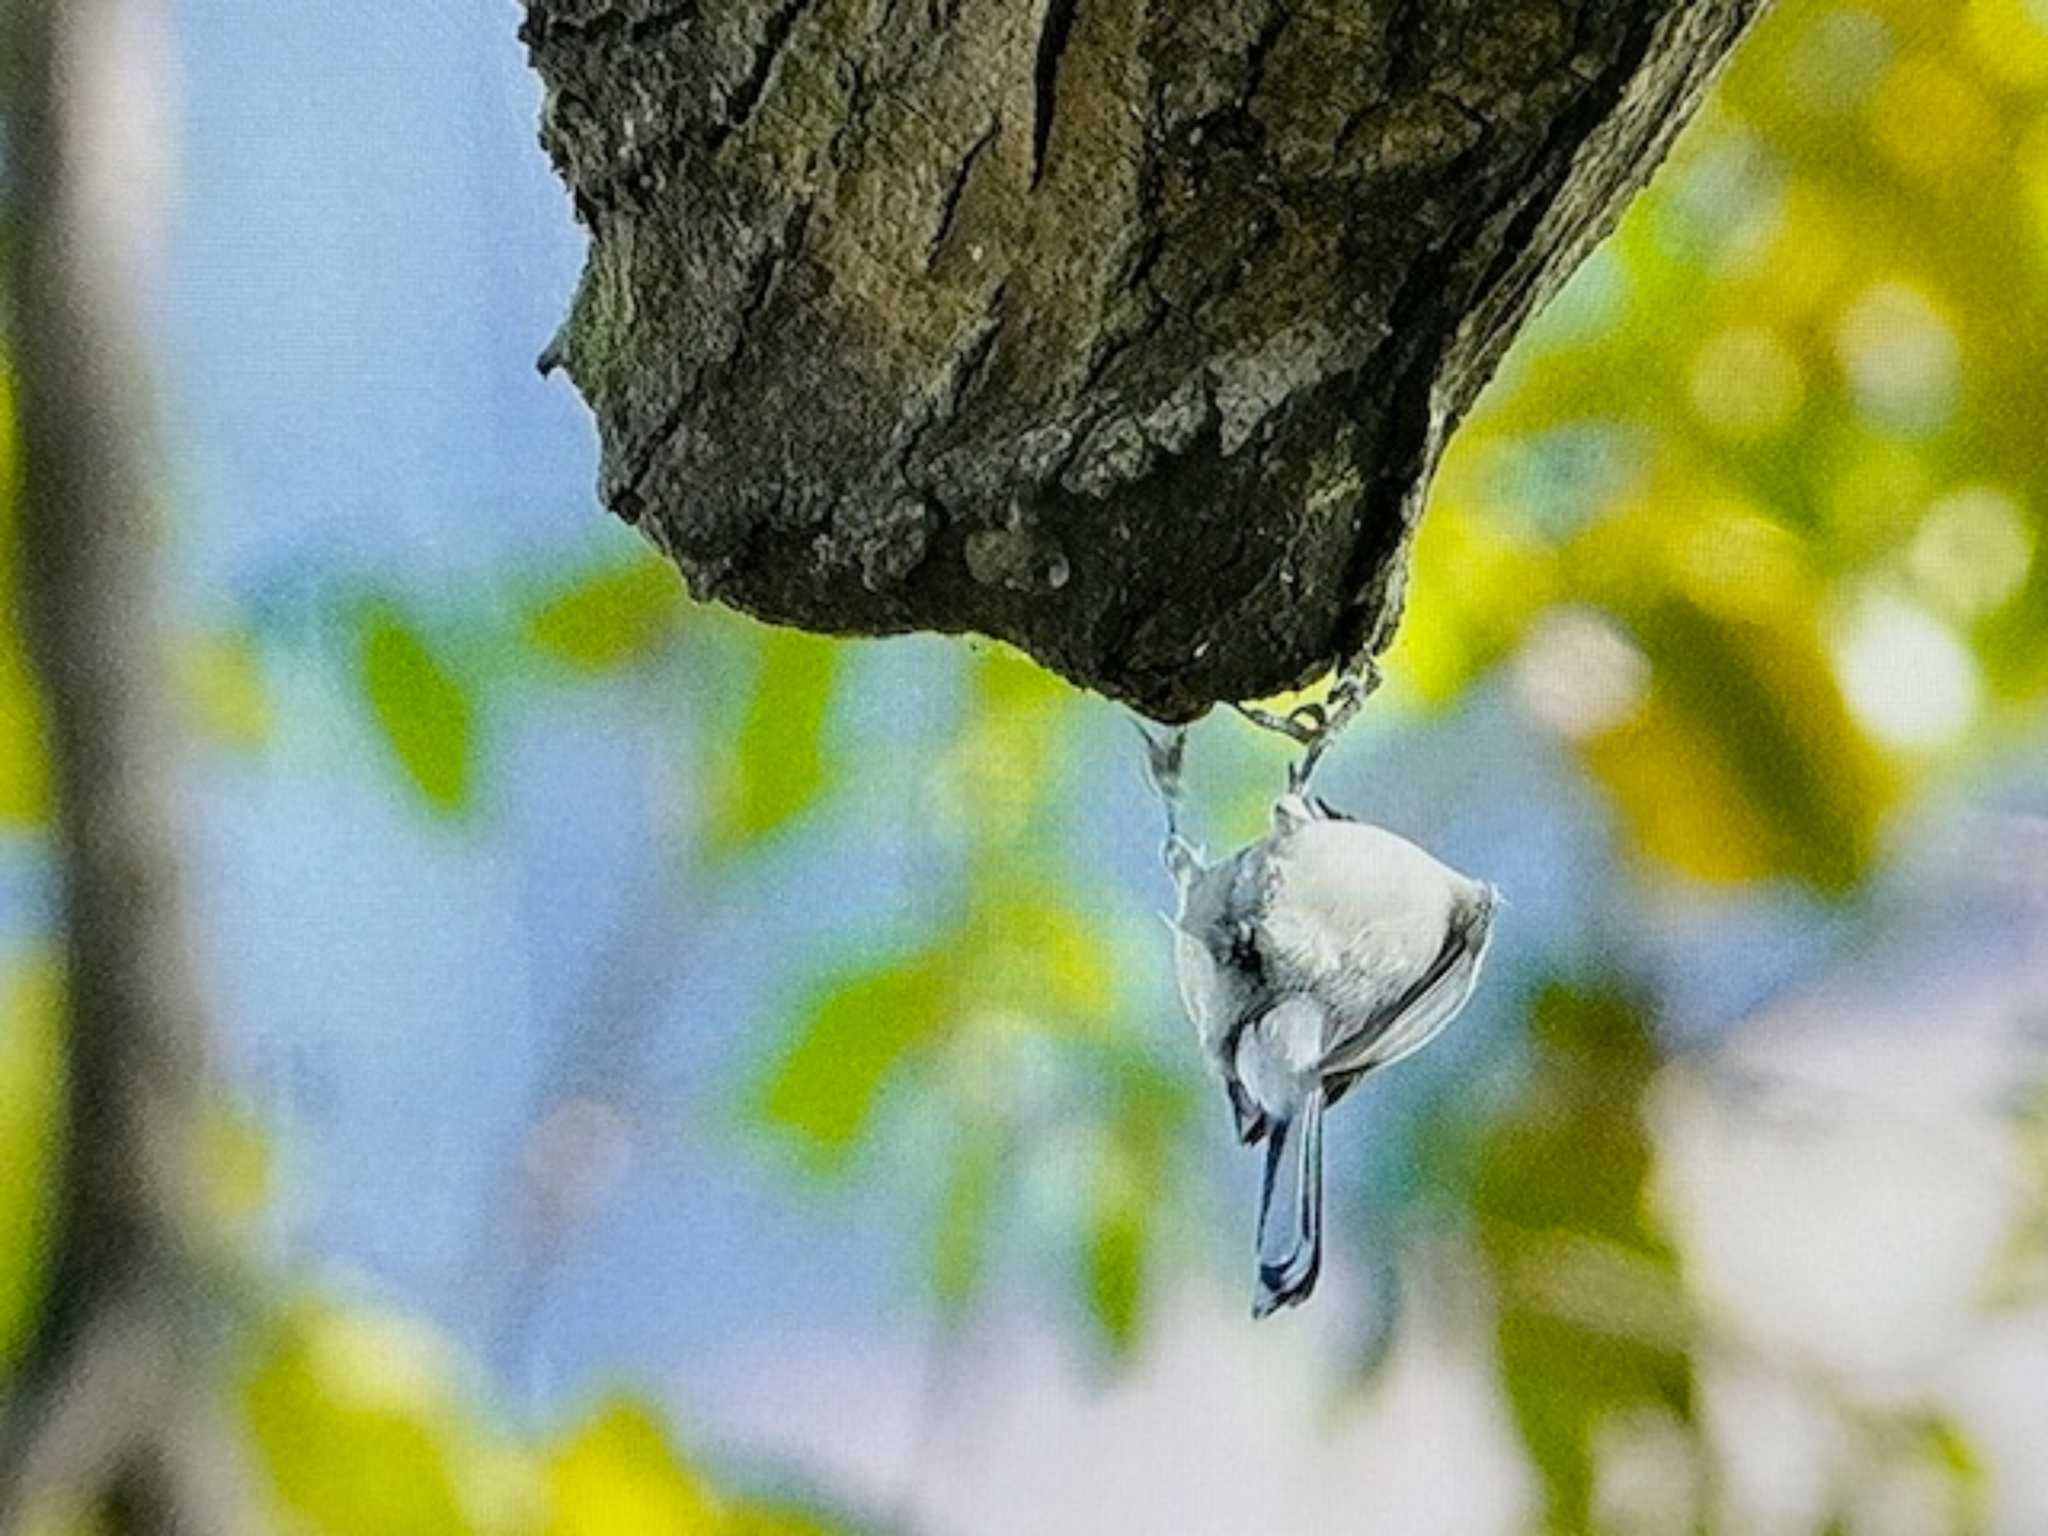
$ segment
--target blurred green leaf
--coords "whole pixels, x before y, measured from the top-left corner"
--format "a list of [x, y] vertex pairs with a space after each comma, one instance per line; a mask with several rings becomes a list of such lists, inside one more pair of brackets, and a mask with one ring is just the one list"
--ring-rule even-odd
[[462, 1425], [449, 1389], [447, 1361], [431, 1336], [396, 1319], [305, 1305], [285, 1317], [243, 1393], [243, 1407], [256, 1453], [282, 1504], [308, 1531], [343, 1536], [454, 1536], [475, 1530], [461, 1493]]
[[474, 711], [468, 692], [393, 605], [378, 600], [365, 605], [358, 618], [360, 682], [372, 713], [396, 761], [431, 807], [450, 814], [463, 808], [471, 795], [474, 751]]
[[790, 1137], [807, 1166], [819, 1173], [841, 1169], [866, 1128], [886, 1077], [912, 1049], [932, 1040], [947, 1024], [952, 991], [944, 968], [933, 956], [920, 957], [838, 977], [819, 987], [807, 1007], [793, 1043], [771, 1068], [760, 1095], [759, 1112], [766, 1124]]
[[1550, 1530], [1579, 1533], [1590, 1528], [1595, 1480], [1594, 1444], [1601, 1425], [1632, 1410], [1649, 1408], [1693, 1424], [1693, 1384], [1687, 1315], [1677, 1260], [1646, 1209], [1652, 1154], [1642, 1103], [1658, 1059], [1636, 1004], [1616, 992], [1580, 992], [1553, 985], [1538, 996], [1531, 1011], [1537, 1057], [1519, 1101], [1483, 1138], [1473, 1199], [1481, 1246], [1497, 1295], [1497, 1360], [1514, 1421], [1543, 1479]]
[[43, 824], [51, 812], [51, 792], [40, 701], [13, 621], [14, 605], [9, 603], [0, 614], [0, 826], [33, 827]]
[[1477, 514], [1471, 504], [1471, 452], [1450, 451], [1413, 544], [1411, 581], [1432, 594], [1430, 602], [1407, 605], [1385, 666], [1430, 707], [1448, 704], [1477, 676], [1509, 654], [1535, 615], [1553, 599], [1557, 589], [1554, 554], [1527, 538], [1513, 535], [1495, 520]]
[[945, 778], [977, 850], [987, 853], [1015, 843], [1041, 806], [1058, 766], [1058, 752], [1075, 694], [1069, 686], [1007, 646], [985, 643], [976, 646], [969, 674], [968, 716], [957, 743], [947, 755]]
[[738, 738], [722, 748], [727, 754], [714, 797], [708, 837], [714, 851], [728, 855], [748, 852], [806, 812], [827, 787], [828, 769], [824, 746], [827, 719], [841, 660], [841, 646], [827, 638], [778, 627], [760, 631], [758, 667]]
[[40, 701], [24, 649], [17, 602], [13, 601], [15, 570], [15, 495], [18, 473], [11, 377], [0, 359], [0, 827], [35, 827], [47, 820], [52, 805]]
[[1122, 1170], [1106, 1170], [1094, 1194], [1084, 1246], [1085, 1290], [1091, 1313], [1103, 1337], [1117, 1356], [1127, 1357], [1135, 1347], [1139, 1333], [1151, 1219], [1149, 1201]]
[[656, 1416], [646, 1407], [626, 1399], [613, 1399], [602, 1406], [558, 1445], [547, 1460], [547, 1477], [552, 1512], [547, 1536], [721, 1536], [730, 1529], [713, 1494], [677, 1456]]
[[962, 1131], [950, 1155], [932, 1246], [933, 1285], [942, 1308], [956, 1314], [973, 1292], [981, 1272], [989, 1224], [1009, 1151], [1009, 1139], [980, 1126]]
[[576, 671], [599, 673], [622, 668], [651, 653], [672, 630], [682, 610], [684, 591], [679, 575], [665, 560], [649, 555], [623, 564], [604, 567], [584, 574], [530, 606], [523, 624], [527, 641], [535, 650]]
[[64, 1078], [60, 1039], [62, 1023], [61, 983], [57, 965], [45, 959], [14, 962], [0, 998], [0, 1166], [8, 1171], [0, 1181], [0, 1381], [4, 1381], [25, 1342], [43, 1291], [43, 1265], [50, 1233], [51, 1183], [56, 1171]]
[[1101, 1063], [1112, 1078], [1114, 1097], [1102, 1159], [1094, 1173], [1083, 1245], [1083, 1287], [1091, 1316], [1114, 1355], [1128, 1358], [1139, 1341], [1156, 1236], [1156, 1212], [1168, 1201], [1168, 1154], [1174, 1134], [1184, 1119], [1188, 1101], [1182, 1079], [1166, 1077], [1140, 1058], [1124, 1057]]
[[1645, 702], [1627, 721], [1581, 743], [1581, 758], [1613, 802], [1637, 851], [1681, 874], [1708, 883], [1731, 884], [1765, 880], [1778, 872], [1772, 829], [1760, 808], [1753, 803], [1737, 770], [1727, 761], [1710, 726], [1670, 700], [1668, 691], [1653, 683]]
[[972, 672], [972, 689], [985, 708], [1033, 713], [1056, 706], [1072, 696], [1072, 687], [1017, 649], [1001, 642], [983, 640], [976, 643]]

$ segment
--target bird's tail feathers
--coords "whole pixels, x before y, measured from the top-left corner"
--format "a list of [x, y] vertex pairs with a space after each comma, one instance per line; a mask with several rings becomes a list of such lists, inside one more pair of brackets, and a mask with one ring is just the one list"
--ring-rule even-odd
[[1322, 1122], [1324, 1096], [1320, 1085], [1309, 1092], [1295, 1117], [1271, 1121], [1257, 1234], [1258, 1288], [1253, 1308], [1254, 1317], [1265, 1317], [1280, 1308], [1302, 1303], [1313, 1291], [1320, 1269], [1322, 1237]]

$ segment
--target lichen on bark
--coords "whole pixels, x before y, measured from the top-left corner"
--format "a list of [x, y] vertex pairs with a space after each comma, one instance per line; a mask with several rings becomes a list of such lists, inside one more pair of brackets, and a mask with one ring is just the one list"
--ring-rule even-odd
[[1298, 684], [1384, 646], [1398, 617], [1405, 552], [1437, 456], [1516, 332], [1606, 230], [1655, 165], [1763, 0], [1032, 0], [528, 0], [523, 34], [547, 88], [541, 135], [592, 237], [588, 265], [549, 362], [563, 365], [595, 412], [603, 446], [602, 499], [673, 557], [698, 595], [821, 632], [978, 631], [1011, 641], [1063, 675], [1168, 721]]

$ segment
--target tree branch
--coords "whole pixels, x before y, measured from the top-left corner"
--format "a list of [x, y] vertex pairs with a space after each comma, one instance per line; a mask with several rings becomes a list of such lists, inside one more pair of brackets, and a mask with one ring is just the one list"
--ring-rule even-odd
[[565, 366], [598, 418], [604, 500], [674, 558], [698, 595], [826, 633], [975, 630], [1009, 639], [1066, 676], [1169, 721], [1301, 683], [1379, 652], [1398, 618], [1408, 543], [1440, 452], [1510, 341], [1641, 187], [1763, 0], [1351, 0], [1307, 8], [1274, 0], [810, 1], [529, 0], [523, 34], [548, 89], [541, 134], [593, 238], [582, 285], [548, 362]]
[[196, 1156], [203, 1102], [205, 1021], [187, 938], [174, 794], [177, 755], [153, 567], [161, 517], [153, 486], [148, 376], [116, 192], [133, 173], [108, 126], [115, 109], [101, 46], [128, 0], [20, 0], [7, 27], [12, 228], [6, 270], [23, 460], [19, 530], [20, 601], [45, 712], [64, 872], [66, 1126], [44, 1305], [0, 1422], [0, 1532], [15, 1532], [40, 1515], [98, 1509], [114, 1532], [234, 1533], [252, 1529], [214, 1400], [214, 1325], [225, 1268], [201, 1221]]

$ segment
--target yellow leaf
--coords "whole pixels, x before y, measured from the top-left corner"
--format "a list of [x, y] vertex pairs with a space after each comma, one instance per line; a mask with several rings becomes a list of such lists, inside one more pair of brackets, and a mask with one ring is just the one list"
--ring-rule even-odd
[[597, 673], [625, 666], [651, 652], [670, 629], [681, 609], [684, 594], [679, 575], [664, 561], [651, 555], [587, 573], [535, 605], [526, 616], [524, 633], [536, 650], [576, 670]]
[[1733, 884], [1765, 879], [1774, 872], [1769, 830], [1744, 793], [1740, 780], [1723, 757], [1713, 735], [1653, 686], [1641, 710], [1625, 723], [1583, 741], [1579, 750], [1590, 772], [1603, 786], [1623, 821], [1630, 842], [1638, 851], [1686, 876], [1708, 883]]
[[1114, 966], [1097, 923], [1050, 895], [1021, 888], [1009, 880], [999, 894], [977, 904], [960, 939], [963, 956], [958, 968], [973, 1005], [993, 1006], [1046, 1017], [1098, 1022], [1110, 1013], [1114, 995]]
[[1897, 790], [1896, 776], [1850, 716], [1816, 619], [1819, 589], [1798, 540], [1742, 506], [1709, 499], [1633, 507], [1577, 540], [1565, 563], [1582, 591], [1622, 622], [1651, 664], [1651, 684], [1640, 711], [1582, 744], [1583, 758], [1613, 798], [1638, 849], [1694, 878], [1721, 883], [1786, 877], [1837, 895], [1860, 879], [1876, 855], [1880, 828]]
[[266, 1355], [243, 1389], [243, 1405], [254, 1446], [281, 1503], [311, 1531], [339, 1536], [462, 1536], [474, 1528], [465, 1511], [457, 1476], [464, 1431], [449, 1390], [445, 1356], [434, 1336], [395, 1318], [306, 1306], [285, 1317]]
[[1509, 651], [1556, 591], [1555, 556], [1531, 541], [1513, 536], [1499, 522], [1476, 511], [1470, 503], [1439, 495], [1425, 515], [1417, 534], [1412, 557], [1409, 599], [1385, 668], [1429, 705], [1444, 705]]
[[1982, 94], [1936, 59], [1924, 56], [1903, 60], [1890, 71], [1870, 106], [1872, 133], [1879, 147], [1903, 172], [1940, 188], [1965, 187], [1999, 155], [2002, 147], [1999, 121]]
[[547, 1536], [710, 1536], [724, 1530], [720, 1506], [710, 1491], [679, 1459], [650, 1410], [625, 1399], [616, 1399], [604, 1405], [553, 1452], [546, 1469], [552, 1508]]
[[2039, 8], [2028, 0], [1969, 0], [1964, 9], [1961, 37], [1980, 69], [1995, 79], [2015, 85], [2036, 86], [2048, 80], [2048, 27]]

